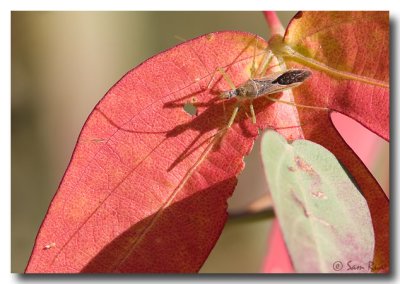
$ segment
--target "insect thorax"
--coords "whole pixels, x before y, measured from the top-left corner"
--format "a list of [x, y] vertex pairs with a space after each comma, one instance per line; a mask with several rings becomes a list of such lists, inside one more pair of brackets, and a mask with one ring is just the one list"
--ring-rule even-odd
[[244, 98], [255, 98], [264, 94], [267, 90], [270, 85], [270, 80], [265, 80], [249, 79], [247, 82], [238, 88], [237, 89], [237, 96]]
[[221, 93], [221, 97], [227, 99], [234, 98], [232, 97], [245, 98], [249, 98], [249, 99], [258, 97], [268, 92], [271, 86], [271, 81], [273, 80], [265, 79], [261, 80], [255, 79], [250, 79], [242, 85], [235, 89], [234, 89]]

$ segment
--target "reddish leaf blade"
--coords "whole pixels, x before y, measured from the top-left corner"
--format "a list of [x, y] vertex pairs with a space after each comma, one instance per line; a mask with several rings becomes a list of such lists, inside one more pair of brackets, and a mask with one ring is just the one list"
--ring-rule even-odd
[[[303, 54], [339, 71], [343, 71], [375, 81], [380, 81], [389, 85], [389, 21], [388, 12], [300, 12], [293, 19], [287, 29], [284, 41]], [[299, 97], [299, 102], [303, 100], [318, 106], [325, 106], [349, 116], [358, 121], [363, 125], [387, 140], [389, 139], [389, 88], [368, 84], [354, 80], [347, 80], [333, 77], [325, 72], [313, 69], [313, 79], [298, 92], [304, 94]]]
[[[33, 273], [122, 272], [195, 272], [201, 267], [219, 236], [226, 219], [226, 200], [232, 193], [237, 181], [236, 177], [244, 166], [243, 158], [250, 150], [258, 131], [243, 112], [239, 113], [235, 123], [220, 143], [209, 144], [217, 131], [225, 126], [233, 108], [233, 103], [226, 103], [226, 114], [222, 104], [214, 101], [218, 92], [229, 89], [229, 85], [216, 75], [211, 92], [207, 87], [216, 67], [225, 67], [236, 85], [248, 79], [255, 52], [264, 54], [265, 41], [250, 34], [238, 32], [223, 32], [206, 35], [185, 43], [155, 56], [126, 74], [106, 95], [93, 110], [82, 130], [69, 166], [40, 229], [26, 272]], [[264, 128], [268, 125], [296, 126], [296, 118], [290, 106], [259, 101], [255, 106], [259, 127]], [[191, 116], [182, 109], [188, 100], [198, 105], [198, 116]], [[302, 134], [296, 128], [281, 130], [286, 136], [297, 137]], [[49, 249], [42, 249], [50, 243], [55, 244]], [[283, 119], [278, 117], [278, 113], [284, 114]]]
[[[300, 52], [334, 68], [382, 81], [388, 82], [389, 76], [389, 65], [388, 60], [389, 52], [389, 36], [388, 13], [382, 12], [353, 12], [349, 13], [303, 12], [294, 17], [286, 32], [285, 41]], [[323, 112], [300, 109], [299, 114], [302, 122], [305, 138], [322, 145], [332, 152], [351, 173], [368, 202], [373, 222], [375, 237], [375, 250], [374, 259], [375, 271], [389, 271], [389, 203], [387, 198], [377, 182], [365, 166], [340, 136], [334, 127], [328, 113]], [[335, 78], [323, 72], [313, 70], [313, 79], [294, 90], [296, 103], [307, 105], [325, 106], [349, 116], [355, 119], [365, 126], [385, 139], [389, 139], [389, 89], [351, 80], [344, 80]], [[293, 62], [289, 62], [289, 66], [294, 67], [300, 64]]]

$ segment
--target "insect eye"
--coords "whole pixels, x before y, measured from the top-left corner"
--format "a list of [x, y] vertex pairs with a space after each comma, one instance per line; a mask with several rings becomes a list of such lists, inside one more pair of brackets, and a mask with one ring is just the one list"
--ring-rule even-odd
[[289, 85], [291, 84], [304, 82], [311, 74], [311, 72], [307, 70], [304, 70], [296, 69], [294, 70], [289, 70], [281, 75], [272, 82], [274, 84], [279, 83], [277, 84], [284, 85]]

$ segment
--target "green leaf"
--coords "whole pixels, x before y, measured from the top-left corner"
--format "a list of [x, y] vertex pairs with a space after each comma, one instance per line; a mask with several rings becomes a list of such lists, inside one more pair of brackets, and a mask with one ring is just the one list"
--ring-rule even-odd
[[363, 273], [371, 271], [374, 249], [374, 233], [370, 214], [366, 201], [351, 179], [332, 153], [318, 144], [305, 140], [297, 140], [290, 144], [279, 134], [274, 131], [268, 131], [263, 135], [261, 152], [267, 181], [273, 197], [274, 205], [294, 267], [297, 272], [359, 272]]

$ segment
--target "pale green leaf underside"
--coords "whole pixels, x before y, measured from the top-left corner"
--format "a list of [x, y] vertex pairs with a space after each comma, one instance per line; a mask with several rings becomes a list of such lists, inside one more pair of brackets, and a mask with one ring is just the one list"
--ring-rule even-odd
[[272, 195], [277, 216], [296, 272], [337, 272], [364, 273], [369, 272], [369, 266], [373, 258], [374, 244], [374, 234], [369, 210], [365, 200], [335, 157], [328, 150], [317, 144], [306, 140], [298, 140], [289, 145], [280, 134], [274, 131], [267, 131], [263, 137], [261, 151], [266, 176]]

